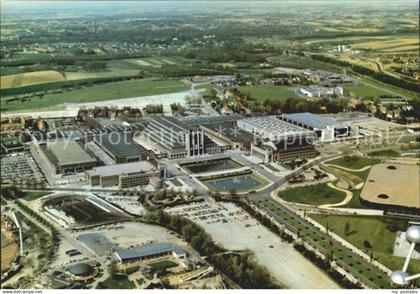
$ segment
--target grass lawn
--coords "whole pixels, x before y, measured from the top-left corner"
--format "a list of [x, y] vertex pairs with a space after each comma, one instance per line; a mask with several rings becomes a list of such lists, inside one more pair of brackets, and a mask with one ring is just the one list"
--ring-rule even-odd
[[332, 240], [330, 236], [309, 224], [292, 214], [288, 213], [279, 207], [278, 204], [270, 200], [261, 200], [257, 202], [259, 206], [269, 211], [269, 214], [277, 216], [277, 221], [285, 225], [294, 232], [298, 231], [302, 237], [315, 243], [321, 248], [323, 248], [323, 252], [329, 251], [333, 251], [333, 256], [335, 260], [341, 260], [346, 265], [346, 269], [349, 270], [359, 278], [368, 283], [373, 283], [379, 287], [384, 288], [389, 288], [389, 279], [384, 273], [371, 265], [350, 250], [344, 247], [337, 242]]
[[177, 179], [175, 178], [170, 180], [174, 185], [178, 187], [183, 186], [183, 184]]
[[269, 169], [274, 172], [279, 172], [279, 170], [271, 165], [269, 164], [265, 164], [265, 166]]
[[331, 164], [340, 166], [351, 169], [360, 169], [366, 166], [376, 164], [380, 162], [378, 159], [374, 159], [365, 157], [349, 156], [345, 156], [331, 161], [326, 162], [326, 164]]
[[61, 93], [45, 95], [43, 98], [33, 97], [23, 102], [18, 101], [6, 102], [2, 102], [3, 108], [9, 111], [28, 109], [36, 109], [49, 107], [60, 104], [67, 103], [78, 103], [107, 100], [128, 98], [133, 97], [153, 95], [164, 94], [183, 91], [189, 88], [186, 84], [178, 80], [154, 80], [149, 79], [145, 80], [129, 81], [110, 83], [101, 85], [86, 87], [80, 89]]
[[400, 155], [400, 153], [394, 150], [389, 149], [389, 150], [376, 151], [368, 153], [369, 156], [380, 157], [399, 157]]
[[335, 173], [339, 175], [348, 179], [354, 185], [360, 184], [360, 183], [365, 181], [369, 173], [370, 169], [360, 172], [351, 172], [343, 169], [332, 167], [330, 167]]
[[331, 188], [326, 185], [328, 184], [320, 184], [316, 185], [310, 185], [312, 186], [294, 188], [279, 192], [279, 196], [286, 201], [291, 202], [295, 202], [305, 204], [314, 205], [331, 204], [341, 202], [345, 197], [345, 193]]
[[23, 200], [24, 198], [27, 201], [31, 201], [37, 199], [46, 195], [51, 194], [51, 192], [24, 192]]
[[387, 92], [370, 86], [365, 84], [360, 84], [356, 85], [350, 85], [346, 87], [347, 90], [354, 95], [357, 96], [365, 98], [370, 97], [376, 98], [382, 95], [387, 95], [387, 96], [391, 95]]
[[178, 264], [172, 261], [168, 260], [165, 260], [150, 264], [149, 265], [152, 270], [161, 270], [178, 266]]
[[97, 289], [135, 289], [135, 285], [134, 282], [128, 280], [128, 276], [123, 274], [115, 274], [110, 277], [104, 281], [99, 283], [97, 287]]
[[268, 99], [275, 100], [283, 100], [291, 97], [298, 98], [300, 97], [292, 91], [291, 87], [284, 86], [262, 85], [254, 85], [252, 86], [243, 86], [239, 88], [242, 93], [250, 95], [252, 99], [259, 100], [264, 100]]
[[[393, 270], [401, 269], [404, 262], [404, 257], [396, 257], [392, 255], [396, 236], [396, 232], [391, 231], [390, 228], [392, 226], [401, 230], [406, 230], [407, 221], [394, 218], [386, 217], [350, 216], [326, 215], [310, 215], [313, 219], [325, 226], [327, 223], [330, 230], [342, 237], [360, 249], [370, 254], [371, 249], [373, 252], [373, 256], [379, 261]], [[416, 268], [420, 268], [420, 260], [413, 260], [408, 271], [416, 272]], [[347, 222], [349, 225], [349, 233], [345, 235], [345, 228]], [[367, 246], [366, 240], [368, 241], [371, 247]]]

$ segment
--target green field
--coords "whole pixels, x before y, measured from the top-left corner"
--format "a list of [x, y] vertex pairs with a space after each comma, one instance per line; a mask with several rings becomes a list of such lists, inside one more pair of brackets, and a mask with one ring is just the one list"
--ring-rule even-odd
[[326, 164], [331, 164], [340, 166], [351, 169], [356, 169], [354, 170], [360, 169], [366, 166], [375, 164], [380, 162], [378, 159], [374, 159], [365, 157], [349, 156], [345, 156], [331, 161], [326, 162]]
[[177, 80], [149, 80], [143, 80], [119, 82], [87, 87], [76, 90], [61, 93], [45, 95], [41, 98], [37, 97], [33, 97], [23, 102], [20, 101], [2, 102], [2, 108], [9, 111], [28, 109], [38, 109], [45, 108], [65, 103], [78, 103], [119, 99], [141, 96], [156, 95], [183, 91], [189, 89], [189, 86], [184, 82]]
[[390, 96], [390, 93], [386, 91], [364, 84], [359, 84], [357, 85], [352, 85], [346, 86], [346, 88], [352, 95], [361, 97], [366, 98], [377, 98], [380, 96]]
[[345, 199], [345, 193], [331, 188], [326, 185], [328, 184], [317, 184], [319, 185], [314, 185], [303, 187], [294, 188], [279, 192], [279, 197], [286, 201], [290, 202], [294, 202], [311, 205], [318, 205], [338, 203]]
[[24, 192], [23, 200], [24, 198], [27, 201], [31, 201], [37, 199], [46, 195], [51, 194], [50, 192], [42, 192], [36, 191], [38, 192]]
[[[395, 227], [399, 230], [405, 230], [407, 222], [403, 220], [394, 218], [384, 217], [350, 216], [320, 215], [310, 215], [313, 219], [325, 226], [328, 224], [329, 229], [362, 250], [369, 254], [371, 250], [375, 259], [387, 266], [392, 270], [402, 269], [404, 261], [404, 257], [397, 257], [392, 255], [396, 236]], [[420, 267], [420, 260], [412, 260], [408, 271], [416, 272]], [[347, 222], [349, 226], [348, 234], [345, 233], [345, 228]], [[365, 245], [370, 245], [370, 247]]]
[[175, 186], [179, 187], [184, 185], [176, 178], [173, 179], [171, 179], [170, 182], [172, 182]]
[[113, 274], [113, 275], [105, 280], [105, 281], [98, 283], [97, 289], [135, 289], [135, 285], [134, 282], [128, 280], [128, 279], [127, 275], [119, 274]]
[[64, 73], [66, 80], [77, 80], [95, 78], [101, 78], [119, 76], [131, 76], [136, 75], [141, 71], [141, 67], [132, 63], [127, 60], [112, 60], [108, 61], [106, 69], [102, 70], [94, 71], [71, 71], [67, 70]]
[[401, 153], [394, 150], [389, 149], [389, 150], [376, 151], [368, 153], [369, 156], [380, 157], [399, 157]]
[[311, 225], [301, 220], [292, 213], [288, 213], [281, 209], [277, 203], [271, 200], [258, 200], [258, 206], [267, 210], [278, 218], [278, 222], [285, 224], [290, 229], [295, 232], [299, 232], [300, 236], [306, 240], [310, 240], [311, 243], [316, 244], [318, 248], [322, 248], [322, 252], [332, 252], [334, 259], [342, 262], [348, 266], [355, 275], [369, 283], [373, 283], [379, 287], [384, 288], [389, 288], [388, 277], [384, 273], [368, 263], [350, 250], [345, 248], [335, 241], [323, 231], [316, 229]]
[[178, 264], [172, 261], [168, 260], [165, 260], [150, 264], [149, 265], [152, 270], [157, 270], [155, 271], [161, 270], [178, 266]]
[[253, 86], [243, 86], [239, 88], [241, 92], [248, 95], [252, 98], [256, 100], [264, 100], [268, 99], [275, 100], [283, 100], [289, 98], [299, 98], [299, 96], [292, 91], [294, 90], [290, 87], [284, 86], [262, 85], [255, 85]]
[[194, 60], [185, 58], [178, 56], [169, 56], [171, 57], [163, 56], [158, 56], [154, 57], [136, 58], [125, 60], [135, 65], [137, 65], [143, 67], [160, 67], [165, 65], [186, 64], [190, 64], [194, 62]]

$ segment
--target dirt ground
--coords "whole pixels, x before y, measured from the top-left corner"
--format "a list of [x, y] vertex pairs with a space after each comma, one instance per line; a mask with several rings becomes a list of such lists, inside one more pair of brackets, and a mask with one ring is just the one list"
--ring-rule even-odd
[[295, 250], [292, 245], [284, 242], [276, 235], [261, 225], [247, 213], [245, 211], [231, 203], [202, 203], [192, 205], [176, 207], [169, 210], [172, 213], [179, 213], [190, 218], [205, 228], [215, 241], [223, 245], [226, 249], [237, 250], [249, 249], [254, 252], [259, 264], [266, 267], [278, 281], [290, 288], [308, 289], [315, 288], [321, 289], [340, 288], [337, 284], [329, 278], [326, 274]]

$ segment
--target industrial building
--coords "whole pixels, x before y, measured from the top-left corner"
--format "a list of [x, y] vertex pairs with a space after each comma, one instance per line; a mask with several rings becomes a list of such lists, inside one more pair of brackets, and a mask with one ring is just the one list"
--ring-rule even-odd
[[94, 155], [85, 150], [79, 141], [71, 140], [70, 141], [64, 140], [58, 140], [60, 141], [39, 144], [33, 149], [37, 154], [36, 158], [41, 158], [48, 168], [56, 174], [72, 174], [79, 173], [92, 168], [98, 165], [98, 161]]
[[179, 246], [174, 244], [166, 243], [156, 243], [158, 244], [153, 244], [137, 247], [127, 249], [123, 249], [119, 248], [115, 250], [115, 255], [117, 259], [121, 264], [125, 265], [139, 262], [161, 257], [169, 256], [173, 256], [179, 259], [186, 259], [187, 255], [186, 251]]
[[298, 88], [296, 91], [297, 94], [303, 95], [311, 98], [318, 97], [316, 98], [336, 95], [337, 96], [341, 96], [345, 93], [343, 87], [338, 87], [340, 86], [334, 87], [327, 87], [311, 85], [310, 86]]
[[345, 122], [340, 122], [328, 117], [327, 117], [306, 112], [304, 113], [284, 114], [280, 116], [280, 119], [285, 122], [304, 128], [308, 130], [314, 131], [316, 136], [320, 141], [324, 142], [328, 142], [343, 138], [349, 137], [351, 134], [351, 129], [350, 127], [351, 123]]
[[117, 132], [110, 132], [95, 137], [94, 142], [101, 147], [101, 148], [107, 155], [111, 157], [115, 164], [119, 164], [139, 161], [148, 159], [147, 158], [148, 151], [143, 147], [135, 142], [132, 138], [125, 134]]
[[99, 186], [104, 187], [117, 186], [120, 188], [125, 188], [137, 186], [148, 185], [153, 177], [158, 178], [160, 174], [159, 170], [155, 168], [152, 164], [146, 161], [137, 161], [139, 162], [134, 162], [109, 166], [105, 166], [97, 167], [87, 172], [89, 182], [93, 186]]
[[224, 146], [229, 149], [243, 150], [248, 151], [251, 149], [251, 144], [254, 140], [254, 136], [252, 134], [229, 123], [215, 123], [209, 124], [200, 125], [200, 129], [204, 131], [204, 134], [217, 143], [222, 146]]
[[280, 141], [288, 138], [309, 137], [315, 136], [313, 132], [304, 128], [278, 119], [274, 116], [261, 116], [259, 117], [252, 117], [240, 120], [239, 119], [237, 123], [238, 127], [252, 134], [260, 136], [262, 139], [266, 139], [272, 141]]
[[309, 142], [305, 139], [300, 140], [288, 141], [284, 140], [275, 144], [271, 142], [264, 143], [251, 145], [251, 154], [261, 159], [266, 163], [273, 162], [282, 162], [291, 161], [297, 159], [307, 159], [316, 157], [317, 152], [314, 146]]
[[159, 117], [153, 119], [147, 126], [144, 132], [145, 137], [162, 148], [163, 148], [169, 158], [180, 158], [201, 155], [205, 153], [204, 135], [202, 130], [191, 126], [173, 117]]

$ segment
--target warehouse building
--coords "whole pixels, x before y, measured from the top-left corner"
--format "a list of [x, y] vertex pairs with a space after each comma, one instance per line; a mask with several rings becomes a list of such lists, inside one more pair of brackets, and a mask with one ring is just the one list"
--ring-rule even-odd
[[350, 123], [340, 122], [325, 116], [318, 115], [307, 112], [303, 113], [285, 114], [280, 116], [280, 119], [285, 122], [310, 130], [315, 132], [316, 136], [320, 141], [324, 142], [328, 142], [348, 137], [351, 135]]
[[65, 140], [60, 141], [40, 144], [33, 150], [39, 155], [34, 158], [40, 158], [48, 167], [52, 171], [56, 174], [63, 174], [65, 175], [79, 173], [92, 168], [98, 165], [98, 161], [94, 155], [85, 150], [80, 142], [73, 140], [69, 141]]
[[261, 116], [259, 117], [252, 117], [240, 120], [239, 119], [237, 123], [238, 127], [254, 135], [258, 135], [263, 139], [265, 139], [278, 142], [285, 139], [302, 137], [303, 138], [315, 136], [313, 132], [304, 128], [278, 119], [274, 116]]
[[89, 181], [92, 186], [97, 186], [106, 187], [117, 186], [120, 188], [124, 188], [147, 185], [150, 183], [152, 178], [159, 178], [160, 171], [157, 169], [150, 163], [146, 161], [138, 161], [129, 163], [97, 167], [87, 172], [87, 174]]
[[201, 155], [205, 153], [205, 144], [203, 131], [198, 128], [189, 125], [173, 117], [159, 117], [154, 119], [146, 126], [144, 133], [145, 137], [162, 148], [166, 153], [169, 158], [178, 158], [196, 156]]
[[101, 147], [102, 150], [109, 156], [110, 156], [115, 163], [118, 164], [133, 162], [139, 161], [147, 159], [148, 152], [145, 148], [135, 142], [132, 138], [125, 134], [117, 132], [109, 132], [111, 133], [102, 134], [94, 138], [94, 142]]
[[168, 243], [156, 243], [158, 244], [153, 244], [137, 247], [126, 249], [117, 248], [115, 252], [115, 255], [117, 259], [121, 264], [126, 265], [149, 260], [151, 259], [164, 257], [167, 256], [169, 257], [172, 256], [179, 259], [186, 259], [187, 255], [186, 251], [179, 246], [174, 244]]

